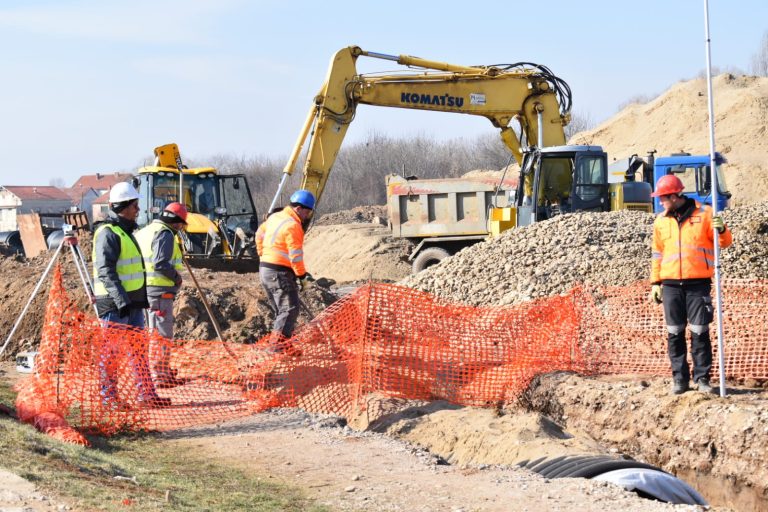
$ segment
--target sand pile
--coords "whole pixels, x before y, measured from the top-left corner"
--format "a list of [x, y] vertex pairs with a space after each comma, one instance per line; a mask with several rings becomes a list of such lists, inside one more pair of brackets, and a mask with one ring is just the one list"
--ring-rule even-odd
[[[644, 157], [649, 150], [656, 149], [658, 157], [684, 151], [694, 154], [709, 154], [709, 137], [707, 85], [703, 78], [677, 83], [657, 98], [645, 104], [630, 105], [613, 117], [594, 129], [576, 134], [568, 143], [602, 145], [609, 155], [609, 162], [636, 154]], [[732, 205], [741, 205], [768, 199], [768, 85], [768, 77], [735, 76], [725, 73], [713, 79], [716, 143], [716, 149], [725, 155], [729, 161], [726, 177], [727, 186], [733, 194]]]

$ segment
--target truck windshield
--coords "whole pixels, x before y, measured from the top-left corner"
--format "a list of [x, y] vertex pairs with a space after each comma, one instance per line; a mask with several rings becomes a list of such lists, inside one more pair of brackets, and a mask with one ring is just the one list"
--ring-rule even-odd
[[[711, 194], [711, 173], [709, 165], [703, 165], [702, 164], [689, 166], [675, 166], [672, 170], [675, 175], [682, 181], [685, 191], [695, 191], [701, 197], [705, 197]], [[725, 177], [723, 170], [723, 166], [718, 164], [717, 166], [718, 194], [724, 195], [728, 193]]]

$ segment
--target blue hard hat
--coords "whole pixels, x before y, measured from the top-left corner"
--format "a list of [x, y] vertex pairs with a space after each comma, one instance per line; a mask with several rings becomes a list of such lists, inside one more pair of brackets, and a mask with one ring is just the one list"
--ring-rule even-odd
[[298, 190], [292, 194], [290, 198], [290, 203], [297, 203], [305, 207], [310, 209], [314, 209], [316, 201], [314, 195], [310, 192], [306, 190]]

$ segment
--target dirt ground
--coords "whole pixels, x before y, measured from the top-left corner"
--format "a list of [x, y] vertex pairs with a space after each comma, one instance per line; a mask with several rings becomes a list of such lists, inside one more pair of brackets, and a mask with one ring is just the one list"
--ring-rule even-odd
[[[581, 479], [548, 480], [523, 469], [485, 464], [461, 465], [447, 463], [445, 458], [427, 450], [422, 446], [379, 433], [355, 431], [337, 418], [311, 416], [296, 410], [276, 410], [249, 418], [204, 429], [193, 429], [166, 435], [184, 449], [204, 451], [220, 462], [257, 472], [263, 471], [273, 478], [302, 487], [311, 497], [335, 510], [348, 511], [536, 511], [581, 510], [588, 511], [621, 510], [630, 511], [702, 510], [695, 506], [676, 507], [642, 499], [613, 485]], [[475, 420], [472, 424], [488, 437], [502, 437], [510, 444], [519, 443], [522, 438], [497, 429], [493, 423]], [[485, 417], [488, 411], [477, 411], [480, 417]], [[468, 409], [462, 417], [472, 417]], [[454, 432], [446, 431], [442, 436], [451, 436]]]
[[38, 491], [37, 487], [31, 482], [21, 477], [0, 468], [0, 511], [7, 512], [59, 512], [65, 510], [72, 510], [66, 505], [62, 504]]

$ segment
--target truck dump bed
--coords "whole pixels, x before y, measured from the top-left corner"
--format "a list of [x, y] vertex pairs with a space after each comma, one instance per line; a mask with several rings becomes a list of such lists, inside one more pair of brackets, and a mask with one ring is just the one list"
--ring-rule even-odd
[[472, 236], [488, 234], [488, 209], [492, 206], [503, 207], [508, 206], [508, 192], [517, 188], [517, 177], [504, 179], [497, 191], [500, 182], [496, 179], [475, 177], [467, 178], [408, 180], [393, 174], [387, 180], [388, 214], [391, 225], [393, 236], [409, 238]]

